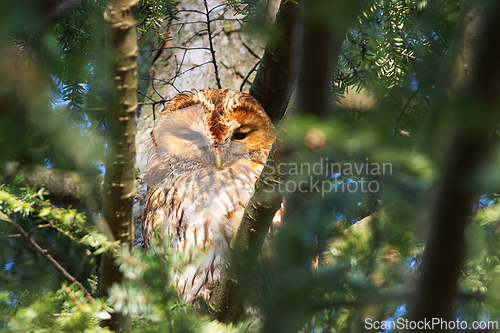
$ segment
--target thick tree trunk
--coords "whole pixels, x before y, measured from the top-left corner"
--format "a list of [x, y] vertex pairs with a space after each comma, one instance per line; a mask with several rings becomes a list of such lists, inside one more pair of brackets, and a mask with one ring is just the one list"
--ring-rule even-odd
[[462, 19], [462, 35], [455, 54], [455, 58], [450, 74], [451, 82], [448, 87], [448, 96], [453, 100], [447, 105], [455, 111], [458, 127], [446, 162], [442, 170], [442, 177], [436, 204], [433, 211], [431, 231], [426, 244], [417, 294], [412, 310], [412, 320], [417, 321], [431, 320], [436, 317], [446, 321], [454, 319], [453, 301], [457, 293], [458, 281], [463, 265], [466, 252], [465, 230], [474, 211], [474, 203], [485, 190], [477, 187], [482, 164], [488, 155], [492, 144], [492, 135], [498, 127], [500, 100], [498, 93], [500, 84], [500, 65], [496, 58], [498, 47], [492, 40], [498, 40], [500, 33], [500, 5], [495, 1], [490, 1], [489, 10], [482, 16], [474, 9], [466, 12]]
[[275, 125], [281, 120], [290, 100], [296, 78], [296, 70], [292, 67], [293, 33], [293, 27], [295, 23], [297, 9], [297, 5], [291, 1], [286, 2], [282, 2], [277, 13], [273, 28], [275, 34], [279, 34], [281, 38], [267, 45], [256, 75], [249, 92], [253, 97], [259, 101]]
[[[133, 235], [133, 216], [132, 212], [135, 193], [135, 146], [136, 124], [137, 96], [136, 59], [138, 51], [133, 7], [138, 4], [139, 0], [110, 0], [104, 16], [110, 27], [110, 44], [114, 53], [113, 75], [116, 91], [115, 109], [107, 116], [108, 146], [106, 160], [106, 171], [104, 191], [103, 222], [109, 229], [109, 237], [122, 243], [122, 246], [131, 246]], [[101, 290], [105, 296], [112, 284], [124, 282], [125, 277], [115, 264], [115, 259], [112, 253], [104, 255], [101, 279]], [[117, 332], [130, 331], [130, 317], [116, 311], [104, 324]]]

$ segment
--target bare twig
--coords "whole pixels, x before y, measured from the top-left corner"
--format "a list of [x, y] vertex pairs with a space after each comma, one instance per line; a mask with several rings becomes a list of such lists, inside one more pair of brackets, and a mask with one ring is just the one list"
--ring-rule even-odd
[[224, 3], [219, 5], [218, 5], [214, 7], [208, 11], [208, 14], [210, 14], [215, 10], [221, 7], [226, 6], [226, 4]]
[[244, 79], [240, 87], [240, 91], [243, 91], [244, 86], [247, 82], [252, 73], [255, 71], [261, 62], [261, 60], [259, 60], [252, 68]]
[[210, 48], [204, 47], [192, 47], [174, 46], [170, 46], [168, 47], [164, 47], [155, 49], [145, 50], [141, 50], [138, 52], [152, 52], [160, 50], [180, 49], [183, 50], [210, 50]]
[[[154, 99], [153, 99], [146, 94], [140, 91], [137, 92], [146, 98], [153, 102], [155, 102]], [[150, 80], [152, 79], [147, 78], [143, 78], [143, 79], [138, 77], [138, 79], [142, 79], [143, 81]]]
[[[205, 5], [205, 11], [193, 10], [180, 10], [181, 13], [190, 13], [203, 15], [202, 20], [195, 20], [184, 22], [172, 23], [168, 26], [180, 26], [176, 34], [177, 36], [186, 25], [203, 25], [192, 34], [178, 46], [166, 46], [144, 50], [138, 52], [146, 52], [149, 54], [159, 53], [164, 50], [185, 50], [179, 54], [174, 54], [171, 60], [173, 69], [171, 77], [166, 79], [146, 78], [140, 78], [144, 80], [156, 81], [151, 83], [150, 89], [155, 93], [154, 97], [158, 96], [160, 100], [156, 101], [153, 97], [148, 95], [149, 101], [144, 101], [138, 105], [152, 105], [153, 107], [168, 101], [160, 92], [157, 88], [159, 85], [164, 84], [171, 86], [177, 93], [181, 93], [177, 85], [177, 79], [188, 72], [201, 67], [213, 65], [216, 82], [216, 86], [221, 88], [222, 84], [220, 70], [220, 62], [217, 61], [214, 39], [223, 32], [229, 33], [241, 31], [241, 27], [229, 30], [225, 28], [221, 30], [213, 31], [214, 27], [211, 23], [221, 20], [221, 15], [216, 14], [217, 9], [224, 9], [224, 4], [216, 6], [210, 9], [208, 7], [208, 2]], [[204, 50], [209, 52], [210, 56], [210, 60], [199, 64], [191, 65], [188, 69], [183, 69], [186, 60], [188, 56], [186, 52]], [[191, 47], [187, 46], [196, 38], [204, 37], [208, 35], [210, 47], [197, 46]], [[224, 18], [224, 21], [238, 22], [242, 27], [243, 23], [238, 18]], [[255, 57], [256, 55], [246, 44], [245, 46]], [[151, 55], [145, 57], [144, 62], [151, 58]], [[246, 75], [240, 74], [242, 80]], [[216, 18], [212, 17], [218, 15]]]
[[204, 0], [205, 10], [206, 8], [206, 13], [204, 13], [207, 19], [207, 27], [209, 40], [210, 50], [212, 57], [212, 62], [214, 66], [214, 71], [216, 79], [217, 86], [220, 90], [222, 88], [219, 76], [217, 62], [216, 64], [215, 51], [213, 46], [212, 37], [213, 39], [212, 34], [210, 23], [210, 19], [209, 17], [211, 10], [208, 9], [208, 5], [206, 0]]
[[23, 236], [20, 234], [11, 234], [13, 235], [9, 235], [1, 236], [1, 238], [20, 238]]
[[254, 57], [260, 61], [261, 57], [254, 52], [250, 47], [248, 44], [246, 44], [240, 34], [239, 37], [239, 38], [242, 44], [249, 53], [254, 56]]
[[195, 65], [186, 70], [182, 72], [180, 72], [178, 76], [182, 75], [196, 68], [203, 66], [212, 62], [213, 61], [208, 61], [197, 65]]
[[45, 224], [41, 224], [35, 227], [28, 232], [28, 237], [31, 237], [34, 232], [38, 230], [47, 228], [51, 227], [51, 224], [49, 223]]
[[171, 100], [164, 99], [160, 100], [151, 102], [139, 102], [138, 105], [152, 105], [163, 104], [168, 102]]

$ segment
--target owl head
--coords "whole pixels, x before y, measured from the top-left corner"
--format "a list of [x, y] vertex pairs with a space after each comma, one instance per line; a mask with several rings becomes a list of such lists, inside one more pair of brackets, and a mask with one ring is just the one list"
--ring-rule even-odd
[[[182, 202], [196, 203], [196, 214], [200, 216], [200, 202], [205, 202], [206, 211], [201, 218], [209, 219], [221, 214], [226, 214], [242, 203], [246, 203], [253, 190], [253, 184], [261, 172], [275, 137], [275, 129], [261, 105], [250, 95], [227, 89], [192, 91], [181, 93], [169, 102], [163, 111], [153, 131], [148, 164], [148, 187], [176, 188]], [[183, 207], [183, 212], [189, 215], [190, 207]]]

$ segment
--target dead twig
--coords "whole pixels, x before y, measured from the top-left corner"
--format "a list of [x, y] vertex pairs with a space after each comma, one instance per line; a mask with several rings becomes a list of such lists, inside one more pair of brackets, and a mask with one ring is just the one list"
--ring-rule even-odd
[[207, 28], [209, 40], [210, 50], [212, 58], [212, 62], [214, 66], [214, 71], [216, 79], [216, 81], [218, 89], [222, 89], [222, 88], [219, 76], [217, 62], [216, 64], [215, 51], [213, 46], [212, 37], [213, 39], [212, 34], [210, 23], [210, 19], [209, 17], [211, 10], [208, 9], [208, 5], [206, 0], [204, 0], [204, 3], [206, 11], [205, 15], [207, 20]]

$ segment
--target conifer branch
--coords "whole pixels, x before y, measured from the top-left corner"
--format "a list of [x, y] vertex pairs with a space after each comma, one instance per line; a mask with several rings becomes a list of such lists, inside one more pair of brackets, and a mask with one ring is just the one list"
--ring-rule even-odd
[[0, 219], [4, 220], [15, 228], [19, 233], [28, 243], [32, 248], [49, 262], [68, 282], [75, 285], [82, 291], [89, 302], [93, 302], [94, 299], [83, 285], [63, 267], [48, 253], [47, 249], [43, 249], [31, 236], [31, 232], [29, 233], [24, 230], [20, 225], [16, 223], [7, 215], [0, 211]]

